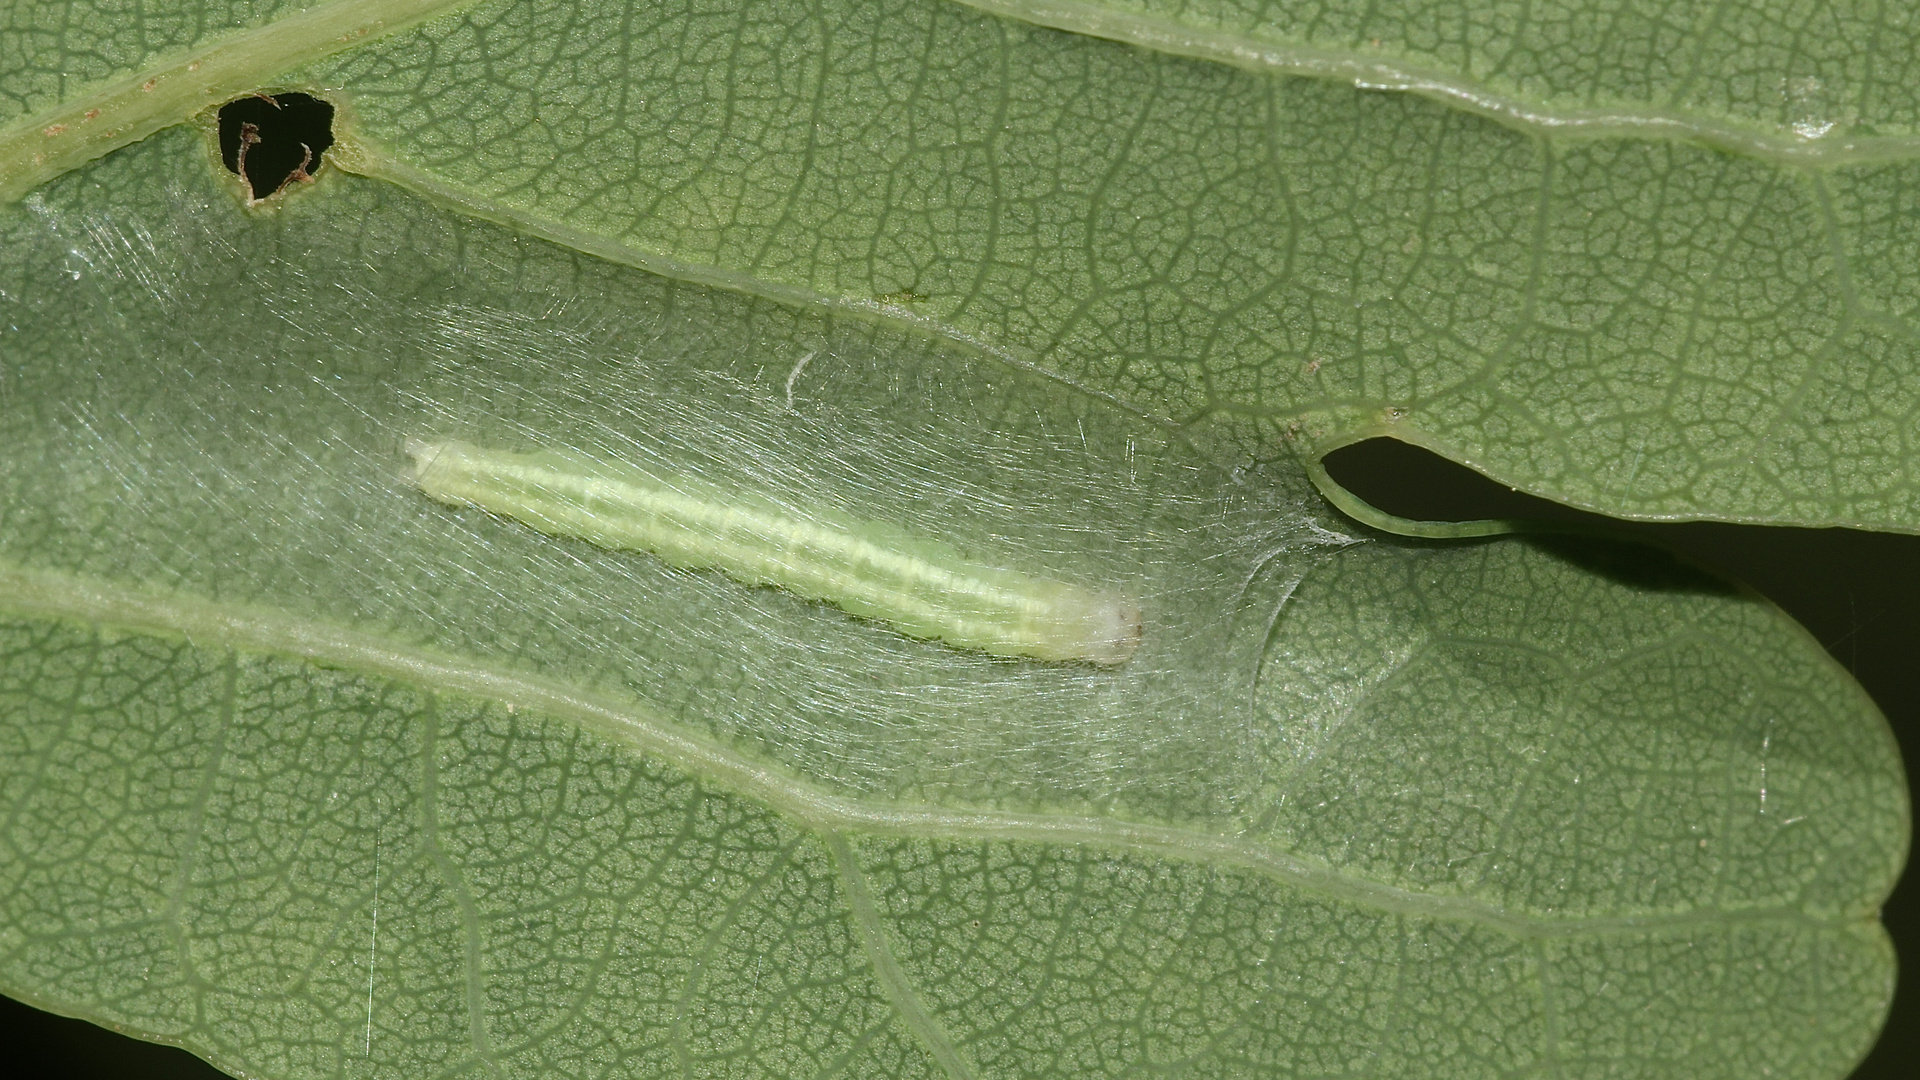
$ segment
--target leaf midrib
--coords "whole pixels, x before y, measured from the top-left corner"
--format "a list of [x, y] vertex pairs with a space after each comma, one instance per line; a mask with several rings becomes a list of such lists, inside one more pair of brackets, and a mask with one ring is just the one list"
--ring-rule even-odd
[[0, 207], [22, 198], [34, 188], [96, 158], [188, 120], [207, 108], [258, 90], [278, 73], [416, 25], [475, 0], [335, 0], [162, 60], [0, 130]]
[[[1660, 107], [1581, 109], [1557, 108], [1515, 96], [1452, 72], [1393, 58], [1199, 28], [1161, 17], [1112, 11], [1082, 0], [951, 0], [986, 13], [1045, 27], [1134, 45], [1154, 51], [1276, 75], [1302, 76], [1373, 89], [1413, 93], [1536, 135], [1693, 142], [1774, 163], [1807, 166], [1899, 161], [1920, 157], [1920, 134], [1809, 139], [1772, 126], [1747, 125]], [[157, 62], [0, 130], [0, 206], [15, 202], [40, 185], [100, 156], [188, 120], [215, 104], [259, 89], [280, 73], [470, 5], [476, 0], [335, 0]]]
[[35, 571], [0, 563], [0, 612], [78, 622], [94, 627], [187, 640], [194, 646], [288, 656], [327, 668], [525, 708], [561, 718], [777, 811], [824, 839], [843, 831], [870, 835], [955, 840], [1006, 840], [1075, 845], [1251, 870], [1308, 893], [1385, 912], [1486, 927], [1518, 940], [1560, 939], [1657, 932], [1692, 926], [1763, 925], [1840, 928], [1874, 922], [1877, 911], [1823, 918], [1785, 906], [1728, 910], [1706, 907], [1675, 914], [1553, 918], [1511, 911], [1483, 900], [1429, 893], [1382, 883], [1256, 841], [1190, 829], [1065, 814], [927, 809], [849, 797], [821, 790], [800, 777], [679, 729], [674, 722], [637, 702], [598, 695], [528, 674], [493, 670], [468, 660], [400, 646], [366, 633], [268, 611], [134, 589], [53, 571]]
[[345, 172], [400, 187], [452, 212], [509, 228], [514, 231], [612, 264], [630, 267], [676, 281], [731, 291], [801, 308], [827, 309], [859, 320], [958, 345], [982, 357], [1043, 380], [1156, 427], [1171, 439], [1186, 441], [1185, 428], [1222, 408], [1211, 405], [1206, 412], [1183, 418], [1155, 413], [1110, 391], [1086, 384], [1038, 361], [1025, 350], [970, 332], [962, 327], [902, 305], [864, 296], [830, 293], [712, 264], [685, 261], [591, 230], [575, 228], [558, 219], [488, 197], [464, 185], [452, 183], [409, 164], [382, 146], [344, 131], [327, 158]]

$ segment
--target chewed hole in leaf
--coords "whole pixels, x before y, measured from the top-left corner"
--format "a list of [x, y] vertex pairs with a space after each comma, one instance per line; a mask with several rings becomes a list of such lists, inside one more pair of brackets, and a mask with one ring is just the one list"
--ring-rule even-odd
[[268, 199], [293, 184], [313, 178], [327, 149], [333, 145], [332, 123], [335, 110], [331, 104], [306, 93], [289, 92], [275, 95], [255, 94], [222, 105], [218, 115], [220, 148], [224, 164], [247, 184], [253, 201]]

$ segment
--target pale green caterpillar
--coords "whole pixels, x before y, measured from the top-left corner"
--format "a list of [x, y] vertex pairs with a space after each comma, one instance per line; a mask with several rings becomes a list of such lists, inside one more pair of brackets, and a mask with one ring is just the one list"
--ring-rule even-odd
[[674, 484], [633, 466], [594, 463], [557, 452], [516, 453], [490, 450], [455, 441], [432, 443], [409, 439], [403, 448], [413, 459], [412, 479], [426, 495], [449, 504], [474, 506], [518, 521], [548, 535], [579, 538], [607, 548], [649, 552], [680, 568], [716, 568], [743, 584], [779, 586], [806, 598], [828, 601], [853, 614], [887, 623], [903, 634], [999, 655], [1119, 666], [1131, 658], [1141, 639], [1141, 616], [1137, 604], [1115, 595], [974, 562], [940, 541], [914, 536], [886, 524], [825, 516], [816, 521], [776, 507], [722, 498], [686, 483]]

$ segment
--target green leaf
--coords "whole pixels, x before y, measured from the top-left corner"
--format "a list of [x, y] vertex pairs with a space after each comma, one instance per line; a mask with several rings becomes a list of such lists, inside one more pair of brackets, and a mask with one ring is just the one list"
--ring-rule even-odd
[[[922, 322], [1265, 460], [1386, 434], [1422, 444], [1525, 490], [1614, 515], [1920, 529], [1920, 480], [1908, 431], [1920, 418], [1915, 329], [1914, 140], [1904, 134], [1869, 154], [1726, 153], [1661, 129], [1562, 133], [1549, 119], [1517, 129], [1412, 96], [1261, 74], [1059, 34], [942, 3], [749, 3], [691, 15], [670, 4], [547, 17], [512, 0], [496, 0], [314, 66], [291, 81], [338, 88], [356, 116], [349, 167], [447, 197], [568, 243], [585, 231], [603, 257]], [[1767, 47], [1720, 51], [1726, 68], [1754, 70]], [[1788, 65], [1757, 81], [1786, 84], [1806, 73]], [[1904, 57], [1916, 54], [1911, 32], [1883, 43]], [[1889, 94], [1889, 122], [1908, 117]]]
[[[62, 81], [72, 55], [133, 65], [162, 50], [101, 46], [85, 28], [18, 34], [20, 118], [0, 136], [0, 199], [227, 96], [270, 82], [332, 89], [353, 109], [353, 136], [337, 160], [616, 261], [924, 326], [1228, 442], [1261, 461], [1387, 434], [1428, 446], [1520, 488], [1614, 515], [1920, 529], [1920, 484], [1907, 431], [1920, 413], [1914, 330], [1913, 57], [1920, 31], [1900, 14], [1702, 5], [1696, 19], [1578, 3], [1511, 25], [1499, 9], [1366, 8], [1368, 15], [1170, 5], [1005, 4], [1007, 13], [1167, 49], [1122, 48], [932, 1], [790, 7], [772, 0], [692, 14], [670, 5], [489, 3], [407, 30], [451, 2], [339, 0], [219, 41], [212, 28], [252, 21], [235, 13], [151, 36], [193, 47], [98, 88]], [[1276, 72], [1301, 72], [1417, 91], [1390, 95]]]
[[1916, 23], [1910, 13], [1872, 5], [1797, 1], [1763, 8], [1700, 3], [1655, 9], [1611, 0], [1538, 3], [1522, 12], [1494, 3], [1224, 3], [1217, 0], [968, 0], [971, 6], [1046, 25], [1272, 73], [1298, 74], [1410, 92], [1516, 125], [1562, 133], [1692, 139], [1736, 152], [1813, 162], [1896, 160], [1913, 157], [1920, 96], [1915, 57]]
[[[1330, 508], [1308, 478], [1313, 454], [1364, 431], [1426, 432], [1451, 372], [1501, 337], [1501, 297], [1573, 309], [1612, 288], [1696, 316], [1678, 339], [1619, 298], [1580, 358], [1578, 389], [1647, 432], [1689, 432], [1685, 409], [1628, 407], [1647, 382], [1729, 362], [1714, 348], [1784, 335], [1784, 302], [1832, 282], [1793, 274], [1833, 249], [1737, 192], [1838, 191], [1846, 163], [1727, 158], [1680, 143], [1546, 141], [1432, 104], [1143, 51], [948, 7], [736, 8], [712, 14], [485, 5], [411, 30], [344, 3], [255, 24], [245, 12], [108, 60], [118, 84], [39, 92], [0, 136], [0, 182], [31, 188], [0, 223], [0, 987], [37, 1003], [190, 1048], [245, 1076], [625, 1075], [1094, 1076], [1156, 1070], [1196, 1075], [1839, 1077], [1869, 1046], [1892, 992], [1893, 956], [1876, 916], [1907, 849], [1905, 782], [1884, 719], [1816, 644], [1769, 605], [1650, 552], [1577, 537], [1434, 542], [1371, 533]], [[408, 481], [408, 438], [567, 454], [684, 474], [710, 504], [777, 505], [796, 521], [872, 521], [968, 559], [1137, 598], [1145, 620], [1139, 651], [1121, 667], [1011, 659], [913, 638], [819, 602], [429, 500]], [[198, 124], [176, 126], [221, 81], [328, 89], [343, 107], [342, 171], [252, 207]], [[1568, 178], [1642, 208], [1604, 226], [1616, 254], [1555, 263], [1505, 189], [1563, 216]], [[1458, 428], [1516, 451], [1575, 461], [1587, 428], [1565, 423], [1544, 447], [1518, 403]], [[1862, 438], [1804, 504], [1835, 508], [1889, 445]], [[1764, 396], [1797, 354], [1784, 346], [1711, 385]], [[1349, 345], [1316, 367], [1286, 333], [1332, 334]], [[1392, 246], [1418, 194], [1431, 201], [1415, 250]], [[43, 134], [101, 102], [104, 127]], [[1611, 484], [1607, 455], [1561, 477]], [[1258, 322], [1297, 299], [1308, 323]], [[59, 39], [25, 68], [59, 71]]]

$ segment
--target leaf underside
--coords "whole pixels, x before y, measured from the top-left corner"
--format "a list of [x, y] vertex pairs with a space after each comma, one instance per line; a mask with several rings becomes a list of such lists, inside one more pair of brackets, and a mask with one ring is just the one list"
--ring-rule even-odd
[[[1699, 121], [1690, 142], [1611, 128], [1574, 138], [1436, 90], [1389, 96], [1286, 73], [1321, 69], [1097, 40], [947, 4], [552, 7], [491, 2], [258, 81], [325, 91], [341, 106], [341, 171], [252, 209], [199, 124], [175, 126], [37, 186], [0, 223], [0, 986], [31, 1001], [189, 1048], [244, 1076], [767, 1076], [1840, 1077], [1871, 1043], [1892, 992], [1893, 955], [1876, 915], [1907, 849], [1905, 780], [1883, 718], [1815, 643], [1768, 604], [1651, 552], [1596, 540], [1413, 541], [1362, 529], [1315, 493], [1306, 464], [1330, 446], [1380, 432], [1424, 442], [1533, 490], [1618, 513], [1917, 527], [1920, 493], [1900, 431], [1920, 393], [1906, 324], [1904, 107], [1893, 90], [1829, 103], [1858, 152], [1801, 153], [1800, 113], [1695, 83], [1578, 83], [1545, 43], [1538, 71], [1456, 64], [1456, 82], [1572, 115], [1652, 101]], [[1140, 598], [1141, 648], [1120, 668], [1006, 659], [911, 639], [823, 604], [430, 501], [403, 478], [408, 438], [566, 452], [696, 477], [710, 498], [881, 522], [1008, 569]], [[1438, 71], [1453, 54], [1369, 29], [1307, 32], [1207, 11], [1063, 7], [1036, 20], [1138, 41], [1180, 26]], [[0, 72], [0, 129], [86, 96], [40, 78], [49, 46], [0, 26], [33, 60]], [[93, 82], [269, 18], [210, 11]]]

